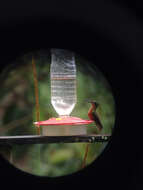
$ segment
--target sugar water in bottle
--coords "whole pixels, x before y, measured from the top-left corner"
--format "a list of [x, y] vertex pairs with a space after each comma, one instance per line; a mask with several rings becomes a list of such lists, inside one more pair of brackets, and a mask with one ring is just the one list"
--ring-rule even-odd
[[50, 69], [51, 85], [51, 102], [55, 110], [58, 114], [60, 116], [69, 116], [73, 109], [76, 103], [76, 71], [75, 58], [73, 53], [67, 50], [59, 49], [52, 49], [51, 52], [51, 65]]

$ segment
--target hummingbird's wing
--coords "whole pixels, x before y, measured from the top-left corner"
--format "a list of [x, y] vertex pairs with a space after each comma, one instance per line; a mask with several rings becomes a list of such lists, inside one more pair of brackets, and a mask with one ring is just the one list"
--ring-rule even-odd
[[95, 111], [93, 114], [93, 118], [98, 129], [101, 130], [103, 129], [103, 126], [97, 113]]

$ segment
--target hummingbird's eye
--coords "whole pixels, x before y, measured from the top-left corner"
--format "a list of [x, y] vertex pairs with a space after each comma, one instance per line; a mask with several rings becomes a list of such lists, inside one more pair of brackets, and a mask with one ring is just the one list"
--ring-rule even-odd
[[13, 165], [23, 171], [34, 175], [41, 176], [55, 177], [68, 175], [76, 172], [89, 165], [96, 160], [105, 147], [112, 134], [115, 122], [115, 103], [111, 87], [103, 74], [96, 65], [96, 61], [88, 61], [85, 57], [67, 49], [52, 48], [42, 50], [32, 51], [18, 57], [0, 73], [1, 86], [0, 97], [0, 143], [3, 142], [3, 148], [0, 148], [0, 154]]

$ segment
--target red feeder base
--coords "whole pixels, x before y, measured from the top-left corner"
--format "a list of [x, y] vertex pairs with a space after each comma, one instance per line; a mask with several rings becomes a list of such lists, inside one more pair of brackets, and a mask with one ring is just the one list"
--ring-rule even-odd
[[56, 118], [51, 118], [47, 120], [43, 121], [35, 122], [34, 123], [37, 127], [40, 126], [42, 126], [42, 134], [48, 136], [61, 136], [78, 135], [85, 135], [86, 133], [86, 125], [87, 125], [93, 122], [93, 120], [84, 120], [80, 118], [76, 117], [73, 117], [68, 116], [64, 117]]
[[91, 120], [84, 120], [80, 118], [76, 117], [72, 117], [68, 116], [66, 117], [54, 118], [50, 118], [50, 119], [43, 121], [35, 122], [33, 123], [37, 126], [41, 126], [56, 125], [83, 125], [81, 124], [85, 125], [89, 124], [95, 121]]

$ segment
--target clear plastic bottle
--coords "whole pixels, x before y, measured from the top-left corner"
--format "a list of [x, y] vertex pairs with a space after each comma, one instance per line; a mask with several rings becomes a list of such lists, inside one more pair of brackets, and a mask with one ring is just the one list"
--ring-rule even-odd
[[69, 116], [73, 109], [76, 103], [76, 71], [75, 58], [73, 53], [67, 50], [59, 49], [52, 49], [51, 51], [52, 57], [51, 55], [52, 60], [51, 67], [50, 66], [51, 85], [51, 102], [55, 110], [58, 114], [60, 116]]

